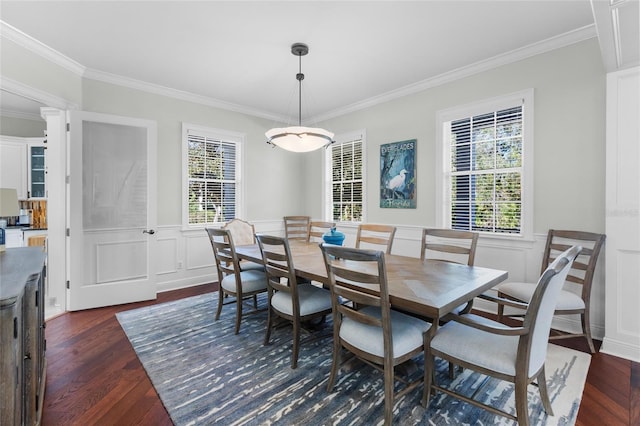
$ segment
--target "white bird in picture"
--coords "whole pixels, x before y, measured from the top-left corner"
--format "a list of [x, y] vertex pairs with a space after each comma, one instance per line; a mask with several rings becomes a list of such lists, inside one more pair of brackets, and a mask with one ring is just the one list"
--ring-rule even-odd
[[391, 179], [387, 185], [387, 188], [394, 191], [398, 189], [404, 185], [405, 181], [405, 176], [407, 172], [404, 168], [399, 173], [399, 174], [395, 176]]

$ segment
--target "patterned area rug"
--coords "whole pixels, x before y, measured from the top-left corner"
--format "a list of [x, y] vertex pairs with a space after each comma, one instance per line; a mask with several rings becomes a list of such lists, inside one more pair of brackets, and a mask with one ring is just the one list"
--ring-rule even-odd
[[[266, 324], [266, 312], [243, 317], [240, 335], [234, 335], [235, 304], [224, 306], [220, 320], [214, 321], [218, 293], [210, 293], [176, 301], [119, 313], [117, 317], [172, 419], [176, 425], [218, 424], [229, 425], [255, 425], [272, 424], [295, 425], [326, 425], [381, 424], [383, 415], [383, 381], [381, 373], [355, 359], [345, 364], [338, 375], [334, 392], [328, 394], [326, 385], [331, 365], [331, 322], [326, 323], [325, 337], [313, 339], [303, 335], [297, 370], [290, 369], [291, 341], [291, 327], [284, 326], [273, 331], [271, 345], [262, 346]], [[541, 405], [537, 388], [529, 386], [530, 417], [534, 425], [570, 425], [575, 423], [591, 355], [550, 344], [547, 361], [548, 386], [555, 416], [546, 416]], [[433, 397], [427, 410], [421, 406], [422, 386], [398, 401], [394, 408], [394, 423], [404, 425], [422, 424], [439, 425], [465, 424], [482, 425], [490, 424], [509, 425], [515, 423], [442, 394]], [[513, 385], [492, 379], [481, 393], [484, 400], [514, 413]], [[466, 370], [456, 376], [454, 386], [473, 392], [485, 377]], [[448, 367], [443, 361], [437, 364], [438, 383], [448, 383]], [[415, 372], [421, 374], [423, 359], [417, 358]], [[263, 296], [259, 302], [264, 308], [265, 300]]]

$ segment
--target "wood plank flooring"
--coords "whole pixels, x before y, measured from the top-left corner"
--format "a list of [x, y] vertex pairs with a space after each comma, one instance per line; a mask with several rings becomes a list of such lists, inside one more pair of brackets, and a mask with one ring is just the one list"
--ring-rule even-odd
[[[42, 422], [43, 426], [66, 425], [173, 425], [147, 375], [115, 317], [117, 312], [191, 296], [215, 290], [215, 285], [209, 284], [159, 294], [156, 301], [138, 303], [63, 314], [48, 321], [46, 329], [47, 347], [47, 377]], [[580, 426], [623, 425], [640, 426], [640, 364], [598, 353], [593, 356], [576, 424]], [[559, 342], [568, 347], [588, 351], [583, 339], [567, 339]]]

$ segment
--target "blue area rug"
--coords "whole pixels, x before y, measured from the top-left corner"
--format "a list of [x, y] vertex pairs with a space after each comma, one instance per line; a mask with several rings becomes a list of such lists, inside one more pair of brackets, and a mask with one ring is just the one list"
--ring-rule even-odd
[[[354, 359], [345, 364], [339, 373], [334, 391], [327, 392], [326, 385], [331, 365], [332, 347], [331, 322], [326, 323], [325, 337], [307, 340], [304, 333], [297, 370], [290, 369], [291, 343], [291, 326], [274, 329], [270, 346], [262, 346], [266, 324], [266, 312], [244, 316], [239, 336], [234, 334], [235, 304], [224, 306], [220, 320], [214, 321], [218, 293], [210, 293], [176, 301], [118, 313], [117, 317], [172, 419], [176, 425], [264, 425], [271, 424], [294, 425], [354, 425], [382, 423], [384, 402], [382, 373]], [[530, 417], [533, 425], [571, 425], [575, 423], [591, 355], [550, 344], [546, 365], [548, 385], [555, 416], [547, 417], [542, 407], [537, 388], [529, 386]], [[401, 425], [427, 424], [434, 425], [509, 425], [515, 423], [442, 394], [433, 397], [427, 410], [421, 406], [422, 386], [398, 401], [394, 408], [394, 423]], [[484, 401], [514, 412], [513, 385], [492, 379], [482, 392]], [[456, 376], [454, 386], [473, 392], [485, 377], [466, 370]], [[449, 383], [447, 364], [438, 362], [438, 383]], [[417, 373], [421, 373], [423, 360], [417, 357]], [[263, 296], [259, 301], [263, 308], [266, 301]]]

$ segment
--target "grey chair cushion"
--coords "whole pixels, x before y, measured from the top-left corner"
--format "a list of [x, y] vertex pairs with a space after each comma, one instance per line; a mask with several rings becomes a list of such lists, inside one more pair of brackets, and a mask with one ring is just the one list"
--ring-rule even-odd
[[242, 271], [251, 270], [257, 270], [264, 271], [265, 269], [264, 265], [258, 263], [245, 260], [242, 260], [238, 263], [240, 264], [240, 268]]
[[[456, 322], [452, 320], [438, 329], [437, 333], [431, 342], [431, 348], [446, 353], [461, 360], [470, 362], [494, 371], [513, 376], [515, 372], [516, 357], [519, 338], [515, 336], [503, 336], [482, 331]], [[472, 314], [463, 316], [494, 327], [509, 329], [506, 325]], [[531, 368], [536, 372], [540, 365], [535, 368]]]
[[[311, 284], [298, 284], [298, 292], [300, 311], [300, 315], [304, 316], [331, 309], [331, 297], [329, 291], [315, 286]], [[291, 293], [280, 291], [275, 293], [272, 297], [271, 303], [272, 307], [281, 312], [288, 315], [293, 315], [293, 310], [292, 297]]]
[[[242, 283], [243, 292], [252, 292], [266, 289], [267, 283], [266, 275], [264, 271], [256, 270], [252, 270], [240, 271]], [[235, 275], [231, 274], [224, 277], [221, 283], [222, 288], [228, 291], [235, 292], [237, 291]]]
[[[432, 325], [420, 319], [392, 310], [390, 311], [391, 319], [393, 349], [393, 357], [400, 357], [422, 346], [424, 342], [423, 335]], [[383, 331], [381, 327], [363, 324], [344, 316], [340, 330], [340, 338], [357, 348], [380, 357], [384, 356]], [[375, 307], [367, 306], [361, 310], [372, 316], [379, 318], [381, 317], [381, 309]]]
[[[509, 282], [501, 284], [496, 287], [497, 290], [509, 296], [526, 302], [530, 301], [536, 288], [536, 284], [519, 282]], [[585, 305], [584, 300], [578, 295], [572, 292], [564, 290], [560, 291], [555, 308], [557, 310], [585, 309]]]

